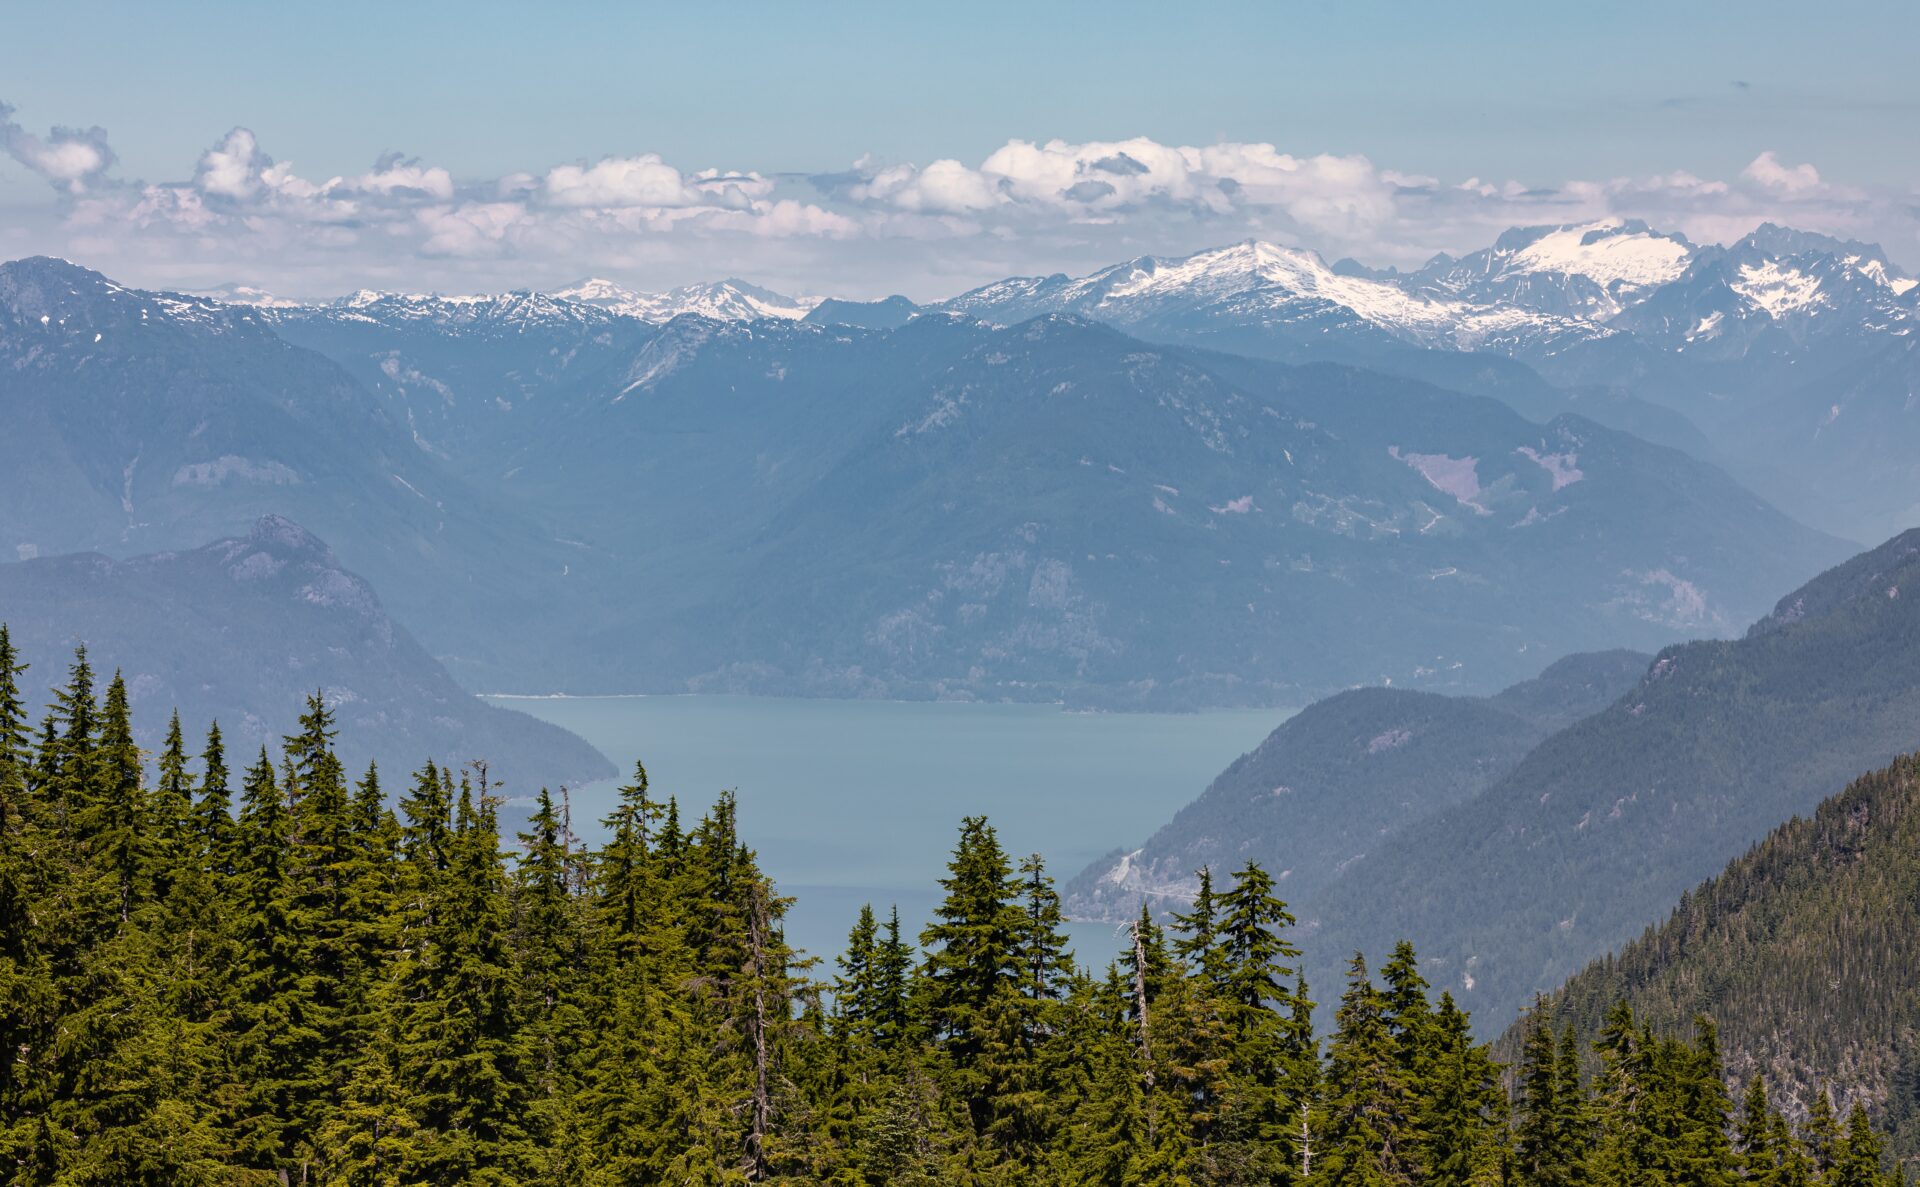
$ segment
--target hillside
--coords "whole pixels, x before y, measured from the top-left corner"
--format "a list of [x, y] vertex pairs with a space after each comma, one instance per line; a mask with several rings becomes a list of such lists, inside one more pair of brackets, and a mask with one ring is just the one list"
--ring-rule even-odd
[[[680, 606], [661, 630], [643, 618], [610, 623], [591, 650], [713, 690], [1065, 700], [1100, 705], [1282, 704], [1382, 678], [1424, 690], [1492, 690], [1537, 671], [1537, 655], [1622, 646], [1653, 650], [1677, 638], [1738, 630], [1786, 587], [1845, 555], [1845, 545], [1802, 529], [1708, 466], [1572, 416], [1538, 426], [1499, 403], [1399, 378], [1323, 364], [1266, 372], [1258, 386], [1233, 383], [1187, 357], [1075, 318], [1051, 317], [1004, 329], [924, 316], [890, 335], [781, 326], [681, 329], [617, 399], [604, 397], [526, 448], [513, 484], [551, 487], [587, 538], [614, 553], [658, 558], [635, 582], [651, 607]], [[597, 501], [600, 474], [618, 474], [628, 501]]]
[[1624, 651], [1566, 657], [1535, 678], [1487, 698], [1455, 697], [1395, 688], [1364, 688], [1341, 693], [1311, 705], [1276, 728], [1261, 745], [1236, 761], [1138, 849], [1112, 853], [1081, 872], [1066, 887], [1065, 902], [1074, 918], [1123, 922], [1136, 916], [1143, 898], [1157, 910], [1187, 908], [1202, 865], [1224, 872], [1253, 859], [1272, 871], [1289, 900], [1309, 896], [1396, 831], [1482, 791], [1552, 731], [1607, 704], [1635, 683], [1651, 657]]
[[[1794, 819], [1684, 897], [1666, 922], [1570, 979], [1546, 1004], [1555, 1026], [1572, 1025], [1586, 1039], [1598, 1032], [1606, 1009], [1624, 999], [1643, 1020], [1668, 1033], [1687, 1031], [1698, 1013], [1717, 1023], [1728, 1074], [1738, 1082], [1760, 1072], [1793, 1104], [1804, 1106], [1819, 1083], [1829, 1085], [1842, 1108], [1858, 1100], [1875, 1109], [1902, 1150], [1920, 1149], [1920, 963], [1920, 774], [1920, 756], [1909, 756], [1854, 781], [1807, 817]], [[1502, 1044], [1513, 1048], [1518, 1037], [1511, 1031]]]
[[177, 706], [192, 733], [218, 718], [231, 754], [250, 757], [262, 744], [273, 748], [297, 718], [306, 696], [321, 689], [344, 727], [343, 756], [357, 773], [368, 760], [461, 763], [481, 757], [518, 786], [574, 784], [615, 774], [607, 759], [574, 734], [524, 714], [488, 705], [468, 693], [385, 611], [370, 585], [344, 568], [325, 544], [284, 518], [266, 517], [244, 537], [223, 539], [193, 550], [113, 560], [98, 554], [73, 554], [0, 565], [0, 620], [8, 624], [16, 649], [34, 665], [30, 682], [38, 690], [62, 683], [75, 645], [85, 643], [97, 668], [122, 671], [143, 726], [142, 745], [156, 750], [168, 711]]
[[1394, 837], [1301, 906], [1301, 917], [1317, 930], [1311, 949], [1333, 955], [1409, 937], [1427, 954], [1434, 973], [1482, 1018], [1501, 1025], [1537, 992], [1552, 989], [1581, 965], [1641, 932], [1689, 887], [1721, 867], [1779, 822], [1806, 811], [1861, 770], [1886, 763], [1920, 741], [1920, 538], [1916, 531], [1895, 539], [1782, 599], [1768, 621], [1740, 640], [1695, 642], [1664, 649], [1636, 687], [1609, 707], [1549, 737], [1486, 791]]

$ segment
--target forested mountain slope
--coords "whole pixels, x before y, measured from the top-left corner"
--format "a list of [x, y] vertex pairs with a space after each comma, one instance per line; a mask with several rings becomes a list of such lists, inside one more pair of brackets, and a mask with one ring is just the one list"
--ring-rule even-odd
[[1188, 908], [1203, 866], [1223, 871], [1251, 859], [1274, 871], [1289, 899], [1305, 899], [1392, 834], [1484, 790], [1551, 732], [1606, 705], [1635, 684], [1652, 657], [1640, 653], [1619, 651], [1571, 656], [1550, 665], [1541, 675], [1488, 698], [1454, 697], [1394, 688], [1355, 689], [1317, 702], [1281, 724], [1255, 749], [1236, 761], [1137, 850], [1112, 852], [1077, 875], [1067, 886], [1066, 905], [1075, 918], [1126, 920], [1137, 914], [1144, 899], [1157, 911]]
[[1914, 747], [1920, 728], [1920, 532], [1903, 535], [1781, 600], [1773, 616], [1742, 640], [1687, 643], [1663, 651], [1637, 686], [1610, 707], [1546, 739], [1486, 791], [1391, 839], [1300, 906], [1320, 948], [1339, 953], [1387, 937], [1413, 939], [1449, 984], [1486, 1019], [1503, 1023], [1537, 992], [1553, 988], [1582, 964], [1639, 933], [1689, 887], [1725, 864], [1779, 822], [1811, 809], [1835, 786]]
[[[589, 413], [537, 449], [577, 474], [617, 468], [652, 493], [638, 511], [580, 506], [596, 540], [660, 538], [711, 522], [714, 529], [649, 574], [662, 601], [687, 603], [663, 633], [640, 621], [610, 623], [594, 653], [655, 655], [654, 670], [693, 672], [697, 688], [1049, 697], [1103, 705], [1286, 703], [1365, 679], [1428, 688], [1493, 689], [1535, 670], [1535, 655], [1629, 644], [1651, 650], [1679, 635], [1737, 630], [1773, 593], [1843, 555], [1844, 545], [1806, 533], [1706, 465], [1573, 417], [1536, 426], [1501, 404], [1394, 377], [1330, 366], [1287, 368], [1256, 386], [1229, 382], [1185, 356], [1070, 317], [1049, 317], [1003, 330], [922, 316], [888, 337], [782, 349], [783, 327], [710, 333], [672, 355], [673, 369]], [[702, 475], [696, 432], [738, 441], [728, 461]], [[778, 483], [791, 491], [761, 520], [724, 514]], [[689, 557], [731, 573], [722, 597], [702, 597]], [[776, 433], [725, 415], [724, 403], [765, 409]], [[939, 364], [903, 379], [908, 342]], [[540, 482], [532, 457], [515, 483]]]
[[[1668, 919], [1616, 953], [1589, 965], [1548, 998], [1543, 1010], [1556, 1028], [1571, 1026], [1583, 1040], [1598, 1034], [1613, 1003], [1625, 1000], [1643, 1020], [1668, 1033], [1688, 1032], [1699, 1014], [1717, 1023], [1729, 1075], [1738, 1080], [1761, 1073], [1783, 1094], [1778, 1099], [1804, 1110], [1824, 1084], [1843, 1106], [1860, 1101], [1879, 1114], [1903, 1150], [1920, 1148], [1920, 909], [1920, 757], [1910, 756], [1857, 779], [1806, 817], [1797, 817], [1684, 897]], [[1501, 1045], [1517, 1050], [1517, 1028]]]

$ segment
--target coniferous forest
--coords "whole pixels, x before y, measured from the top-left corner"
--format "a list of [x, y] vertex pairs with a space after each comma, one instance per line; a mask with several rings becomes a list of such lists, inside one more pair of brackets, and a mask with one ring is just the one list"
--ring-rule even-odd
[[136, 747], [126, 685], [77, 654], [43, 717], [26, 703], [25, 666], [0, 629], [0, 1177], [10, 1184], [1286, 1184], [1367, 1187], [1394, 1184], [1872, 1187], [1899, 1182], [1863, 1109], [1783, 1117], [1761, 1079], [1730, 1092], [1710, 1020], [1697, 1020], [1686, 1039], [1656, 1033], [1618, 1006], [1590, 1043], [1533, 1024], [1514, 1068], [1498, 1066], [1450, 995], [1431, 992], [1407, 943], [1374, 968], [1355, 954], [1344, 984], [1311, 988], [1299, 980], [1295, 921], [1258, 864], [1204, 880], [1193, 908], [1163, 923], [1143, 912], [1118, 963], [1089, 971], [1065, 948], [1059, 899], [1042, 861], [1008, 854], [984, 818], [963, 820], [932, 923], [905, 936], [896, 913], [863, 910], [833, 965], [817, 964], [782, 941], [783, 900], [742, 842], [729, 796], [690, 819], [637, 768], [590, 848], [577, 839], [564, 800], [541, 791], [524, 829], [501, 834], [502, 787], [480, 763], [393, 775], [341, 768], [332, 713], [317, 694], [278, 753], [227, 754], [217, 725], [189, 740], [176, 716], [157, 755]]

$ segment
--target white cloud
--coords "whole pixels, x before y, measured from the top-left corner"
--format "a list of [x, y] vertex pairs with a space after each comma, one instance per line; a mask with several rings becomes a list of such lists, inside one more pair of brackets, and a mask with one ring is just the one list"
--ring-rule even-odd
[[1728, 241], [1769, 220], [1912, 249], [1919, 220], [1907, 195], [1832, 185], [1810, 164], [1788, 165], [1764, 151], [1735, 178], [1704, 178], [1684, 171], [1542, 184], [1496, 178], [1439, 179], [1392, 170], [1362, 155], [1291, 154], [1270, 143], [1168, 144], [1146, 138], [1086, 142], [1010, 140], [972, 163], [948, 156], [923, 165], [860, 160], [845, 172], [807, 176], [683, 166], [652, 152], [530, 168], [467, 180], [432, 162], [388, 152], [358, 175], [316, 179], [273, 157], [250, 129], [236, 127], [203, 152], [181, 180], [117, 179], [105, 130], [55, 128], [42, 137], [25, 131], [0, 104], [0, 148], [53, 188], [53, 202], [37, 221], [16, 224], [10, 243], [77, 256], [138, 283], [206, 285], [238, 280], [296, 295], [323, 295], [371, 284], [450, 290], [556, 284], [609, 271], [657, 288], [734, 273], [790, 290], [939, 297], [1009, 274], [1090, 269], [1138, 254], [1175, 254], [1254, 236], [1380, 263], [1415, 265], [1437, 251], [1473, 251], [1509, 227], [1634, 216], [1705, 242]]
[[545, 175], [541, 192], [545, 200], [555, 206], [609, 208], [634, 207], [676, 207], [700, 205], [700, 195], [688, 185], [679, 170], [665, 163], [657, 153], [628, 158], [606, 158], [590, 166], [567, 165], [554, 168]]
[[1743, 171], [1742, 176], [1766, 188], [1792, 194], [1798, 194], [1817, 189], [1821, 183], [1820, 175], [1813, 165], [1805, 163], [1790, 167], [1783, 164], [1772, 149], [1759, 154]]
[[12, 119], [14, 107], [0, 102], [0, 148], [20, 164], [69, 194], [82, 194], [114, 164], [116, 157], [108, 145], [106, 131], [98, 127], [83, 129], [55, 126], [44, 139], [29, 132]]

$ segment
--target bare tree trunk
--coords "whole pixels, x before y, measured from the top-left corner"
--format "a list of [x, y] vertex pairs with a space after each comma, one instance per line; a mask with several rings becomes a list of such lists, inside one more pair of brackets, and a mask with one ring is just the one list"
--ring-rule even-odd
[[1309, 1103], [1304, 1099], [1300, 1105], [1300, 1126], [1301, 1174], [1303, 1182], [1311, 1177], [1312, 1154], [1309, 1118]]
[[749, 888], [748, 936], [750, 953], [749, 968], [752, 979], [754, 1068], [755, 1072], [752, 1108], [752, 1123], [748, 1142], [746, 1171], [749, 1181], [762, 1181], [767, 1175], [764, 1146], [771, 1119], [771, 1106], [769, 1088], [769, 1057], [765, 967], [767, 936], [767, 910], [765, 884], [756, 879]]
[[1137, 1017], [1137, 1024], [1145, 1101], [1148, 1138], [1150, 1143], [1157, 1141], [1157, 1121], [1154, 1097], [1155, 1079], [1150, 1044], [1145, 951], [1140, 925], [1137, 919], [1130, 925], [1135, 959], [1134, 989]]

